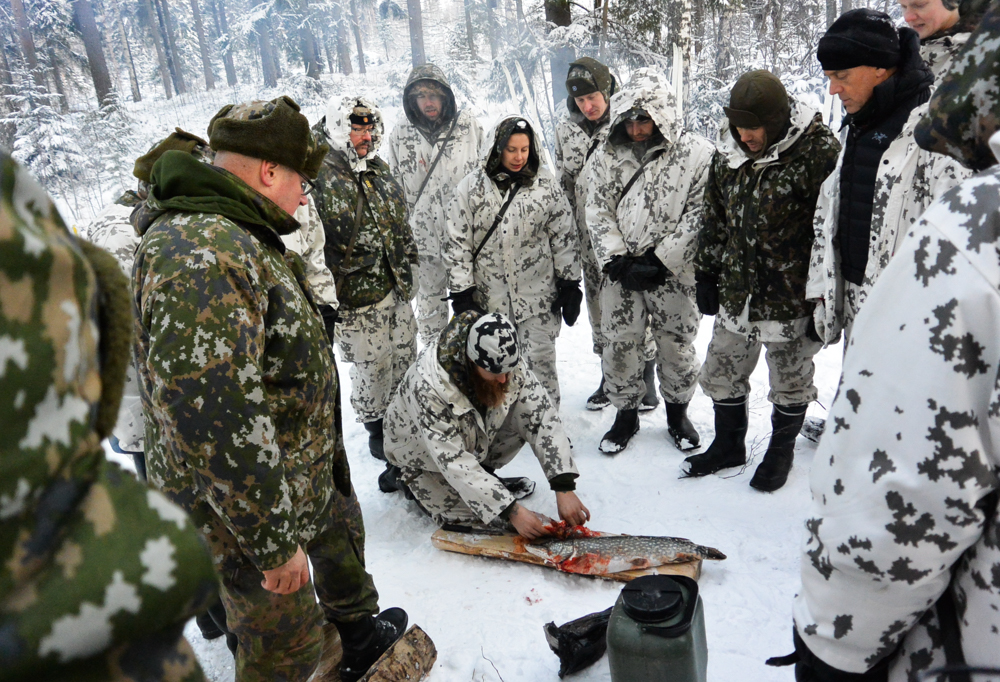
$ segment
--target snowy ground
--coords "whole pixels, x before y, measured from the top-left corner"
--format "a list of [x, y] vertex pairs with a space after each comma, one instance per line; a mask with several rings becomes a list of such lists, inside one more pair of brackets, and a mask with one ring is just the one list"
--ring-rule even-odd
[[[791, 601], [798, 584], [798, 555], [809, 498], [808, 472], [816, 446], [800, 437], [789, 484], [775, 494], [761, 494], [747, 485], [770, 433], [766, 366], [762, 358], [752, 379], [749, 440], [756, 458], [745, 471], [730, 470], [702, 479], [678, 479], [683, 455], [667, 442], [664, 408], [641, 417], [642, 428], [628, 449], [612, 459], [598, 452], [599, 439], [612, 423], [615, 411], [587, 412], [583, 403], [599, 382], [599, 361], [592, 353], [585, 313], [575, 328], [564, 328], [558, 342], [563, 419], [573, 441], [579, 470], [578, 493], [593, 515], [591, 526], [602, 531], [685, 537], [718, 548], [729, 556], [725, 562], [705, 562], [700, 584], [705, 609], [709, 652], [708, 680], [791, 680], [791, 669], [766, 668], [764, 659], [791, 652]], [[429, 678], [431, 682], [557, 680], [558, 659], [548, 648], [541, 627], [551, 620], [558, 624], [612, 606], [622, 585], [564, 574], [533, 566], [446, 553], [430, 546], [435, 525], [399, 494], [380, 494], [374, 481], [383, 466], [367, 454], [367, 432], [352, 420], [344, 427], [354, 483], [361, 501], [367, 529], [367, 562], [380, 592], [381, 607], [400, 606], [433, 638], [439, 658]], [[205, 642], [193, 622], [185, 630], [213, 682], [231, 682], [234, 678], [232, 659], [222, 640]], [[506, 475], [528, 475], [540, 483], [535, 494], [524, 502], [531, 508], [555, 517], [555, 500], [528, 448], [504, 471]], [[817, 355], [817, 384], [821, 396], [809, 413], [822, 416], [832, 400], [840, 370], [841, 349], [834, 346]], [[691, 417], [706, 443], [710, 442], [713, 426], [711, 402], [699, 389], [691, 405]], [[610, 680], [607, 657], [572, 678], [581, 681]], [[711, 335], [712, 318], [705, 318], [696, 346], [702, 359]], [[341, 379], [349, 383], [347, 366], [342, 366]]]

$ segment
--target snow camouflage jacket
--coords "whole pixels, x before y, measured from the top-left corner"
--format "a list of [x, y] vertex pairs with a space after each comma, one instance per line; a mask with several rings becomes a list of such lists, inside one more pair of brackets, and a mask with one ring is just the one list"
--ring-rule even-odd
[[[396, 287], [404, 300], [410, 300], [415, 293], [413, 265], [417, 263], [417, 249], [407, 218], [407, 211], [403, 190], [393, 177], [387, 163], [376, 156], [383, 129], [381, 111], [365, 98], [347, 97], [328, 107], [327, 116], [314, 126], [313, 131], [318, 140], [330, 144], [330, 151], [324, 160], [317, 178], [316, 207], [324, 227], [326, 262], [336, 282], [343, 276], [343, 284], [337, 297], [341, 306], [351, 309], [361, 308], [380, 302]], [[359, 158], [349, 139], [350, 127], [349, 115], [357, 102], [373, 111], [376, 123], [371, 148], [365, 158]], [[363, 184], [366, 202], [357, 241], [345, 272], [341, 269], [355, 225], [359, 183]]]
[[0, 558], [0, 678], [11, 680], [80, 679], [85, 668], [92, 676], [113, 675], [92, 657], [118, 648], [119, 676], [140, 678], [127, 643], [182, 624], [215, 598], [214, 568], [198, 534], [181, 509], [104, 458], [101, 440], [109, 435], [118, 407], [114, 389], [122, 382], [128, 343], [113, 343], [130, 331], [127, 283], [110, 257], [71, 235], [43, 189], [4, 152], [0, 151], [0, 344], [4, 349], [0, 374]]
[[[914, 128], [927, 111], [927, 103], [913, 109], [902, 131], [883, 154], [875, 182], [869, 254], [859, 303], [863, 303], [874, 284], [893, 256], [906, 232], [935, 199], [970, 175], [966, 169], [949, 157], [924, 151], [917, 146], [913, 136]], [[839, 182], [844, 153], [842, 148], [836, 166], [821, 188], [814, 218], [814, 241], [811, 254], [806, 296], [815, 303], [814, 318], [818, 334], [829, 344], [838, 341], [844, 322], [844, 281], [841, 274], [839, 250], [835, 239], [840, 201]], [[846, 126], [841, 135], [842, 145], [848, 132]]]
[[934, 37], [921, 41], [920, 54], [926, 64], [933, 72], [935, 79], [935, 87], [941, 79], [951, 68], [954, 57], [963, 47], [971, 34], [967, 32], [957, 32], [941, 36]]
[[495, 408], [484, 409], [482, 414], [455, 381], [463, 371], [468, 331], [480, 315], [474, 311], [467, 311], [452, 319], [435, 342], [426, 347], [404, 377], [386, 413], [384, 425], [386, 457], [392, 463], [405, 469], [439, 471], [484, 524], [489, 524], [516, 500], [496, 477], [486, 472], [480, 464], [487, 458], [490, 445], [502, 427], [513, 428], [532, 449], [548, 481], [564, 473], [577, 474], [569, 443], [556, 408], [538, 378], [521, 363], [508, 376], [510, 387], [503, 403]]
[[[404, 113], [396, 123], [387, 140], [385, 159], [398, 182], [403, 186], [410, 215], [410, 223], [419, 253], [440, 259], [446, 237], [446, 209], [451, 200], [455, 189], [464, 177], [475, 169], [484, 134], [482, 128], [472, 113], [466, 109], [458, 110], [453, 93], [444, 74], [437, 66], [426, 64], [414, 68], [404, 88], [403, 103]], [[408, 95], [411, 86], [419, 80], [434, 80], [444, 87], [449, 97], [444, 113], [457, 111], [457, 122], [452, 117], [432, 133], [425, 127], [423, 114], [412, 108]], [[417, 196], [428, 170], [444, 144], [454, 122], [454, 132], [417, 202]]]
[[[1000, 665], [1000, 519], [997, 508], [1000, 468], [1000, 337], [995, 329], [1000, 310], [1000, 166], [993, 167], [955, 187], [932, 205], [906, 238], [858, 316], [844, 364], [842, 380], [811, 470], [812, 501], [801, 565], [802, 589], [794, 604], [795, 627], [811, 651], [837, 669], [861, 673], [891, 655], [890, 682], [916, 681], [918, 672], [945, 665], [936, 601], [948, 589], [955, 599], [963, 651], [969, 665]], [[1000, 134], [992, 142], [1000, 154]]]
[[298, 229], [293, 218], [228, 172], [201, 163], [180, 152], [166, 152], [154, 167], [146, 221], [135, 224], [143, 239], [137, 254], [132, 281], [136, 321], [136, 361], [146, 417], [147, 467], [150, 481], [189, 511], [196, 522], [217, 514], [237, 539], [240, 549], [260, 571], [284, 565], [301, 545], [326, 528], [334, 485], [345, 495], [350, 493], [346, 456], [335, 427], [336, 373], [324, 324], [308, 287], [299, 255], [286, 251], [279, 236]]
[[339, 304], [337, 299], [335, 282], [332, 274], [326, 264], [325, 255], [326, 238], [324, 228], [315, 205], [315, 198], [310, 195], [307, 205], [299, 207], [293, 216], [300, 225], [300, 229], [280, 237], [286, 247], [301, 256], [305, 267], [307, 281], [318, 304], [325, 304], [337, 308]]
[[[131, 277], [134, 256], [140, 240], [129, 220], [134, 207], [143, 201], [134, 191], [127, 191], [113, 203], [106, 207], [86, 229], [86, 238], [112, 255], [118, 263], [127, 277]], [[134, 363], [129, 362], [119, 417], [113, 433], [118, 439], [120, 448], [129, 452], [144, 452], [145, 426]]]
[[[477, 287], [477, 301], [488, 311], [502, 313], [517, 323], [549, 311], [556, 297], [556, 279], [577, 280], [581, 278], [577, 235], [573, 225], [569, 204], [548, 163], [547, 154], [539, 152], [540, 162], [538, 172], [529, 184], [520, 188], [494, 233], [486, 243], [475, 262], [471, 256], [487, 234], [509, 193], [502, 193], [485, 170], [495, 143], [497, 130], [503, 122], [520, 116], [509, 115], [501, 118], [489, 132], [482, 146], [481, 165], [462, 180], [448, 209], [448, 241], [445, 245], [445, 262], [449, 270], [449, 288], [455, 292]], [[535, 144], [540, 142], [536, 133]]]
[[695, 268], [719, 278], [720, 302], [732, 331], [750, 333], [749, 323], [765, 321], [790, 321], [809, 317], [814, 305], [805, 301], [805, 287], [813, 238], [812, 221], [819, 189], [834, 166], [840, 149], [838, 141], [819, 115], [795, 99], [791, 99], [790, 127], [784, 137], [771, 146], [761, 158], [755, 161], [748, 156], [733, 138], [728, 121], [724, 122], [713, 158], [707, 183]]
[[[670, 271], [683, 284], [694, 285], [693, 260], [697, 244], [696, 236], [700, 226], [704, 193], [713, 147], [707, 140], [682, 128], [671, 87], [661, 75], [646, 69], [638, 69], [625, 87], [611, 99], [611, 128], [607, 139], [594, 154], [586, 205], [586, 218], [598, 262], [603, 269], [615, 255], [641, 255], [651, 248]], [[634, 107], [646, 110], [664, 137], [664, 142], [647, 150], [641, 159], [637, 158], [624, 130], [624, 115]], [[644, 161], [661, 149], [663, 153], [646, 167], [626, 196], [622, 197], [623, 188]]]

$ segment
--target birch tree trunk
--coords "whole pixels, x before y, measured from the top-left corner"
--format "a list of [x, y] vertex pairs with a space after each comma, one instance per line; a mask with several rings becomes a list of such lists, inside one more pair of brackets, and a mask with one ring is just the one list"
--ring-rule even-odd
[[421, 3], [420, 0], [407, 0], [407, 9], [409, 17], [409, 28], [411, 47], [411, 60], [414, 67], [422, 65], [427, 62], [425, 52], [422, 25]]
[[206, 84], [206, 91], [214, 90], [215, 86], [215, 80], [210, 57], [210, 51], [203, 24], [197, 0], [190, 0], [191, 9], [198, 39], [200, 53]]
[[15, 26], [22, 53], [27, 67], [38, 89], [43, 92], [48, 92], [47, 85], [38, 63], [33, 40], [26, 15], [23, 0], [11, 0], [12, 13], [15, 21]]
[[90, 71], [100, 107], [111, 103], [112, 87], [100, 36], [97, 27], [92, 7], [89, 0], [73, 0], [73, 9], [75, 22], [81, 34], [84, 44]]
[[125, 29], [123, 20], [119, 12], [117, 19], [118, 30], [122, 44], [123, 53], [128, 71], [129, 75], [131, 93], [134, 102], [141, 102], [141, 93], [130, 46]]
[[166, 97], [168, 100], [172, 98], [173, 94], [171, 87], [171, 79], [164, 51], [164, 43], [159, 28], [157, 14], [152, 5], [152, 0], [144, 0], [151, 34], [156, 53], [158, 66]]

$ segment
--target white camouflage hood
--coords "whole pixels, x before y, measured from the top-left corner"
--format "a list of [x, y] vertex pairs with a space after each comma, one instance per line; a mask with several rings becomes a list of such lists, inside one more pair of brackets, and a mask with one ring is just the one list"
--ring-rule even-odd
[[487, 167], [492, 152], [497, 140], [498, 131], [505, 121], [516, 119], [526, 120], [531, 128], [533, 137], [532, 144], [533, 150], [538, 156], [538, 170], [535, 177], [540, 177], [544, 173], [548, 177], [554, 177], [551, 161], [542, 136], [540, 126], [528, 116], [519, 114], [504, 114], [489, 128], [480, 147], [480, 163], [485, 173], [489, 172]]
[[624, 116], [632, 109], [643, 109], [648, 113], [668, 143], [673, 144], [678, 140], [684, 123], [677, 116], [676, 99], [671, 85], [665, 76], [650, 69], [643, 68], [635, 71], [627, 85], [612, 97], [608, 144], [619, 145], [630, 141], [624, 127]]
[[[331, 151], [345, 152], [353, 170], [359, 172], [367, 170], [366, 160], [376, 156], [383, 136], [384, 128], [384, 120], [381, 110], [367, 98], [358, 96], [351, 96], [338, 98], [334, 96], [328, 101], [324, 125], [329, 142]], [[349, 138], [350, 130], [350, 116], [355, 106], [363, 106], [371, 110], [375, 121], [372, 133], [372, 146], [365, 158], [359, 158]]]

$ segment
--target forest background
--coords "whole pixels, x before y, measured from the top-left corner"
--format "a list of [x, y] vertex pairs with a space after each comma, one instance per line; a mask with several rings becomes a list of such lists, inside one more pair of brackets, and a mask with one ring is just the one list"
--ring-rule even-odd
[[[430, 61], [444, 69], [460, 101], [488, 124], [494, 111], [515, 109], [542, 123], [545, 141], [552, 144], [554, 123], [565, 111], [564, 75], [571, 60], [588, 54], [610, 65], [623, 84], [636, 67], [653, 67], [670, 75], [677, 90], [682, 91], [686, 126], [714, 140], [732, 82], [748, 69], [765, 68], [780, 76], [790, 92], [819, 110], [835, 126], [842, 112], [826, 93], [825, 80], [814, 56], [817, 39], [840, 13], [852, 8], [851, 0], [355, 0], [0, 0], [0, 142], [53, 194], [68, 224], [82, 226], [125, 189], [134, 188], [133, 161], [177, 125], [204, 136], [204, 125], [223, 104], [289, 94], [315, 122], [331, 95], [365, 93], [389, 112], [400, 106], [402, 89], [411, 66]], [[900, 16], [896, 0], [859, 0], [853, 6], [868, 6]]]

